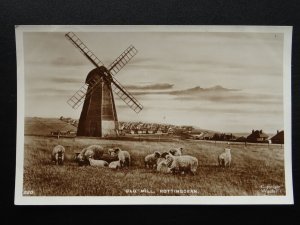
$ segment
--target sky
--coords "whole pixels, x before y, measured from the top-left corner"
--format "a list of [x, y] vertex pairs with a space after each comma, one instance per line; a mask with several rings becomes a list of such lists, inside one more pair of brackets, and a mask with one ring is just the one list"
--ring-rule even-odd
[[[192, 125], [200, 128], [223, 132], [248, 132], [254, 129], [262, 129], [266, 132], [273, 133], [283, 128], [283, 35], [274, 33], [255, 33], [175, 32], [75, 32], [81, 39], [105, 65], [109, 65], [116, 58], [132, 43], [138, 51], [137, 55], [114, 77], [145, 107], [138, 115], [115, 95], [116, 106], [119, 121], [136, 121], [166, 123], [178, 125]], [[67, 100], [83, 85], [87, 75], [94, 67], [64, 36], [63, 32], [24, 32], [23, 36], [24, 50], [25, 102], [25, 116], [52, 117], [71, 117], [75, 119], [79, 118], [82, 106], [75, 110], [67, 104]]]

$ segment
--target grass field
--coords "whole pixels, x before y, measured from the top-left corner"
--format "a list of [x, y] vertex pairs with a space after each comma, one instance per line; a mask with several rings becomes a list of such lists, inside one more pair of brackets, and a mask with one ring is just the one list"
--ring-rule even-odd
[[[24, 192], [36, 196], [106, 196], [143, 195], [187, 195], [210, 196], [237, 196], [260, 195], [285, 195], [283, 148], [279, 145], [250, 145], [246, 147], [242, 145], [232, 145], [232, 168], [221, 168], [217, 166], [217, 157], [223, 150], [227, 143], [210, 143], [201, 141], [183, 140], [168, 142], [127, 141], [88, 139], [56, 139], [47, 137], [25, 136], [24, 161]], [[200, 161], [196, 176], [186, 175], [159, 174], [155, 171], [144, 168], [143, 160], [146, 155], [155, 151], [166, 151], [172, 147], [183, 147], [186, 154], [195, 156]], [[95, 168], [88, 166], [79, 167], [73, 160], [74, 153], [91, 144], [98, 144], [106, 148], [117, 146], [130, 152], [132, 159], [132, 168], [115, 171], [106, 168]], [[52, 149], [57, 143], [66, 147], [66, 160], [63, 166], [54, 166], [50, 159]], [[165, 190], [181, 190], [188, 193], [169, 192]], [[269, 186], [276, 187], [276, 191], [267, 192]]]

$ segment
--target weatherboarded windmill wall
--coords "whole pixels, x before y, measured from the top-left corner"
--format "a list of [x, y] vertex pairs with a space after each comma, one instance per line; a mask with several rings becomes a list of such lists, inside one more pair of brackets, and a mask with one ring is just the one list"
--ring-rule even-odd
[[89, 73], [86, 79], [86, 83], [89, 84], [89, 81], [94, 79], [96, 75], [100, 79], [101, 79], [100, 83], [96, 86], [91, 94], [86, 96], [83, 106], [79, 121], [77, 136], [85, 136], [104, 137], [110, 135], [118, 135], [118, 121], [114, 102], [113, 95], [110, 83], [106, 82], [105, 80], [97, 68]]

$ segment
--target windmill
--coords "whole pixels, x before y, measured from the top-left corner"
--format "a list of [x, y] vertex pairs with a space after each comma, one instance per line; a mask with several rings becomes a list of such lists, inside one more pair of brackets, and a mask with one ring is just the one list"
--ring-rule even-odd
[[95, 68], [88, 73], [85, 83], [67, 102], [73, 109], [77, 109], [83, 103], [82, 109], [78, 125], [77, 136], [86, 136], [103, 137], [113, 135], [118, 135], [119, 126], [113, 92], [120, 98], [134, 111], [138, 113], [143, 109], [142, 105], [118, 82], [114, 76], [138, 53], [134, 46], [130, 46], [116, 59], [106, 68], [103, 64], [73, 32], [69, 32], [64, 35], [96, 68]]

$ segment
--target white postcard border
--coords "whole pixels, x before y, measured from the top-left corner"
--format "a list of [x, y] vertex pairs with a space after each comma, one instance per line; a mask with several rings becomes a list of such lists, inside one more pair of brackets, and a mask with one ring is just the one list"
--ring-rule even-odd
[[[291, 55], [292, 33], [292, 27], [288, 26], [190, 26], [177, 26], [179, 25], [167, 26], [164, 25], [156, 26], [151, 25], [147, 26], [131, 26], [107, 25], [85, 26], [80, 25], [65, 26], [23, 25], [21, 26], [16, 26], [17, 76], [17, 128], [16, 159], [15, 196], [15, 204], [18, 205], [156, 205], [160, 204], [169, 205], [238, 205], [275, 204], [293, 204], [292, 160], [291, 105]], [[177, 196], [88, 196], [76, 197], [72, 196], [58, 197], [49, 197], [23, 196], [24, 137], [24, 108], [25, 104], [24, 99], [24, 67], [23, 36], [23, 32], [69, 32], [67, 31], [80, 32], [177, 32], [254, 32], [267, 33], [276, 32], [284, 34], [283, 82], [284, 88], [284, 137], [285, 143], [284, 148], [284, 158], [285, 176], [286, 196]]]

